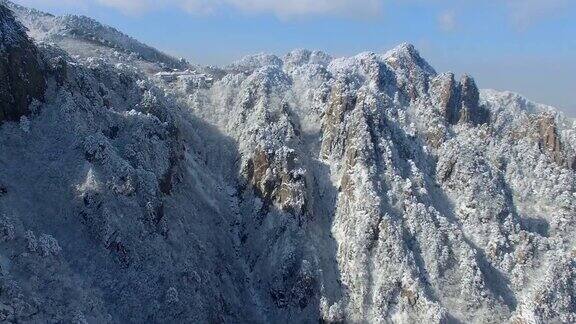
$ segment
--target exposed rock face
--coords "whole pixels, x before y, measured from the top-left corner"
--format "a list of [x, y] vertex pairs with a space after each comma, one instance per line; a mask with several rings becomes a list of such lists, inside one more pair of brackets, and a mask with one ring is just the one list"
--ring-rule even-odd
[[322, 149], [321, 153], [324, 157], [328, 157], [333, 148], [338, 143], [334, 143], [339, 137], [339, 133], [341, 130], [340, 126], [343, 122], [346, 113], [354, 108], [356, 99], [349, 93], [345, 84], [337, 84], [332, 90], [329, 105], [323, 117], [322, 130], [324, 135], [323, 138]]
[[264, 201], [266, 209], [270, 208], [270, 205], [275, 203], [279, 205], [282, 210], [289, 212], [295, 215], [303, 215], [306, 211], [306, 184], [304, 176], [304, 170], [297, 167], [297, 157], [293, 150], [285, 149], [274, 152], [270, 152], [258, 147], [252, 159], [248, 160], [244, 173], [250, 184], [256, 192]]
[[482, 114], [481, 108], [479, 105], [479, 92], [475, 82], [470, 76], [464, 75], [460, 81], [460, 90], [459, 88], [461, 105], [460, 112], [460, 122], [469, 122], [475, 124], [480, 124], [485, 121], [485, 117]]
[[[296, 50], [281, 58], [274, 55], [254, 55], [223, 68], [204, 68], [157, 72], [174, 60], [92, 21], [71, 16], [65, 19], [24, 10], [17, 15], [32, 26], [37, 39], [55, 41], [38, 47], [52, 76], [49, 93], [37, 111], [17, 127], [6, 123], [0, 129], [0, 318], [22, 322], [274, 322], [285, 323], [348, 322], [355, 323], [576, 322], [574, 246], [576, 226], [576, 174], [566, 167], [576, 145], [575, 124], [551, 108], [531, 103], [517, 95], [478, 89], [472, 77], [464, 76], [458, 81], [451, 73], [437, 74], [412, 45], [404, 44], [384, 54], [363, 53], [353, 57], [334, 59], [324, 53]], [[89, 48], [101, 54], [95, 59], [81, 49]]]
[[559, 137], [554, 116], [550, 114], [544, 114], [539, 116], [537, 120], [538, 141], [542, 150], [551, 156], [555, 162], [561, 165], [567, 162], [563, 151], [562, 144]]
[[482, 107], [479, 102], [479, 92], [474, 80], [469, 75], [463, 75], [461, 79], [457, 84], [452, 73], [447, 73], [438, 76], [432, 82], [432, 87], [435, 94], [433, 100], [438, 106], [446, 121], [451, 124], [466, 123], [477, 125], [485, 123], [489, 121], [488, 111]]
[[0, 4], [0, 113], [0, 122], [7, 120], [18, 120], [21, 116], [29, 113], [29, 106], [33, 99], [42, 100], [45, 92], [46, 82], [43, 70], [43, 65], [39, 54], [36, 48], [28, 38], [23, 27], [15, 21], [14, 17], [11, 11], [2, 4]]
[[435, 99], [442, 115], [448, 123], [455, 124], [459, 119], [459, 86], [456, 82], [452, 73], [447, 73], [440, 75], [432, 81], [432, 86], [437, 92], [437, 97]]

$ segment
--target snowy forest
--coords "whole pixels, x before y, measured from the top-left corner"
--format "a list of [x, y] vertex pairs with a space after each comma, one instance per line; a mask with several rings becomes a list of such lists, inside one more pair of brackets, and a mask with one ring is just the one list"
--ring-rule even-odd
[[555, 108], [535, 103], [515, 93], [480, 89], [472, 76], [437, 72], [411, 44], [402, 44], [384, 53], [367, 52], [338, 59], [320, 51], [295, 50], [282, 57], [259, 53], [223, 67], [203, 66], [170, 56], [84, 16], [56, 16], [1, 0], [0, 13], [0, 321], [16, 323], [576, 323], [576, 123]]

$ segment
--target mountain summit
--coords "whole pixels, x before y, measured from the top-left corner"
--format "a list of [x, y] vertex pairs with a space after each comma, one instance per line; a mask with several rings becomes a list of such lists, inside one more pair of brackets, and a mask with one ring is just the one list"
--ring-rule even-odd
[[57, 17], [5, 2], [0, 5], [1, 59], [0, 112], [0, 320], [11, 322], [136, 323], [224, 322], [237, 323], [367, 322], [372, 323], [503, 323], [576, 322], [576, 126], [556, 109], [531, 102], [517, 94], [479, 89], [473, 77], [436, 72], [412, 45], [404, 44], [384, 54], [363, 53], [353, 57], [333, 58], [319, 51], [295, 50], [282, 58], [261, 53], [221, 68], [197, 66], [171, 57], [86, 17]]

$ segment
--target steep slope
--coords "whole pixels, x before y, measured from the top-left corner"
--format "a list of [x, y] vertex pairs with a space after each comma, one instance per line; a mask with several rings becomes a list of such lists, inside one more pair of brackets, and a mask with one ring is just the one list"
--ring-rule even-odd
[[[187, 78], [174, 78], [165, 86], [203, 118], [237, 139], [242, 163], [239, 191], [245, 203], [243, 244], [245, 252], [260, 280], [268, 280], [259, 289], [281, 320], [300, 321], [314, 315], [320, 306], [322, 318], [332, 321], [414, 321], [419, 320], [500, 322], [510, 319], [570, 320], [574, 315], [573, 303], [559, 308], [555, 299], [533, 301], [534, 288], [542, 280], [556, 280], [551, 272], [543, 279], [539, 275], [571, 259], [574, 206], [574, 125], [555, 111], [537, 108], [525, 100], [518, 108], [500, 94], [487, 91], [482, 96], [471, 77], [465, 76], [457, 82], [452, 74], [437, 74], [410, 45], [403, 45], [383, 55], [365, 53], [352, 58], [332, 60], [327, 55], [302, 51], [291, 53], [284, 59], [263, 55], [249, 57], [228, 67], [230, 74], [204, 88], [188, 87]], [[566, 291], [556, 298], [572, 301], [574, 286], [568, 278]], [[572, 278], [574, 271], [568, 263], [560, 276]], [[529, 132], [529, 136], [514, 134], [521, 131]]]
[[[334, 59], [324, 53], [297, 49], [282, 58], [265, 54], [253, 55], [221, 69], [183, 67], [109, 28], [83, 18], [59, 18], [12, 5], [39, 45], [28, 44], [46, 62], [44, 102], [33, 103], [30, 117], [0, 126], [0, 234], [2, 316], [15, 321], [140, 322], [448, 322], [576, 322], [576, 275], [574, 241], [576, 206], [576, 126], [551, 107], [534, 104], [518, 95], [478, 89], [472, 77], [436, 72], [411, 45], [404, 44], [384, 54], [363, 53], [354, 57]], [[18, 38], [24, 39], [23, 29], [17, 29]], [[9, 26], [16, 24], [8, 13]]]
[[0, 122], [7, 120], [16, 120], [22, 116], [29, 113], [28, 106], [35, 100], [42, 100], [46, 86], [42, 63], [35, 48], [25, 33], [23, 27], [15, 21], [11, 11], [4, 7], [0, 7], [0, 27], [2, 31], [0, 35], [1, 40], [0, 55]]
[[[230, 224], [235, 218], [235, 204], [223, 179], [208, 169], [201, 151], [210, 151], [197, 133], [203, 124], [184, 112], [152, 84], [130, 69], [120, 69], [98, 61], [84, 66], [59, 49], [42, 45], [38, 51], [46, 63], [47, 89], [44, 102], [34, 105], [30, 117], [18, 123], [4, 123], [0, 131], [0, 219], [2, 273], [0, 298], [3, 320], [22, 322], [213, 322], [247, 320], [255, 317], [243, 265], [235, 251], [235, 236], [230, 231]], [[228, 141], [222, 135], [216, 135], [223, 146]], [[17, 37], [24, 38], [23, 30], [19, 29]]]
[[148, 72], [156, 72], [164, 70], [183, 69], [189, 66], [186, 61], [176, 59], [138, 41], [126, 35], [111, 27], [103, 25], [93, 19], [83, 16], [68, 15], [64, 16], [55, 16], [32, 9], [26, 8], [6, 0], [1, 1], [12, 10], [22, 24], [27, 27], [32, 38], [38, 41], [55, 43], [61, 48], [67, 51], [71, 56], [88, 57], [105, 57], [108, 62], [127, 63], [139, 67]]

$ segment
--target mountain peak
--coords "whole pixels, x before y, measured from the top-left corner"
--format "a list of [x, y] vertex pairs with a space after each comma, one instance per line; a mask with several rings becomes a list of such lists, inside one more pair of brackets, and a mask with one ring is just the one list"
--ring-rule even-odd
[[237, 61], [229, 65], [227, 68], [232, 70], [251, 71], [267, 66], [282, 67], [283, 61], [277, 56], [273, 54], [261, 53], [258, 54], [248, 55]]
[[410, 68], [415, 66], [419, 68], [427, 74], [432, 76], [437, 74], [435, 70], [426, 60], [422, 58], [419, 52], [415, 47], [415, 46], [409, 43], [402, 43], [384, 54], [386, 61], [391, 64]]
[[318, 64], [323, 66], [327, 66], [332, 59], [331, 56], [321, 51], [313, 51], [306, 49], [296, 49], [286, 54], [284, 58], [284, 62], [289, 65], [300, 66], [307, 64]]
[[388, 52], [395, 52], [404, 53], [408, 55], [415, 56], [419, 56], [419, 52], [413, 44], [407, 42], [403, 42], [395, 47], [391, 50]]
[[0, 175], [0, 317], [10, 322], [83, 322], [108, 323], [137, 322], [280, 322], [380, 323], [385, 322], [576, 323], [574, 237], [576, 227], [576, 129], [561, 126], [557, 113], [535, 115], [523, 110], [529, 104], [512, 96], [481, 93], [467, 75], [457, 81], [451, 73], [437, 75], [412, 44], [403, 43], [385, 54], [367, 52], [336, 60], [321, 52], [295, 50], [283, 58], [267, 54], [252, 55], [223, 69], [174, 68], [155, 50], [88, 18], [43, 16], [27, 9], [14, 11], [45, 44], [35, 45], [6, 8], [0, 6], [0, 36], [15, 40], [0, 42], [0, 121]]
[[133, 62], [135, 58], [146, 63], [142, 65], [156, 64], [161, 69], [188, 69], [188, 64], [147, 45], [142, 43], [110, 26], [105, 25], [94, 19], [83, 15], [71, 15], [55, 16], [36, 10], [26, 8], [8, 1], [4, 1], [5, 6], [11, 9], [18, 21], [28, 29], [28, 33], [35, 41], [51, 43], [64, 48], [71, 53], [82, 57], [91, 56], [103, 56], [103, 50], [113, 58], [117, 57], [117, 52], [131, 58], [125, 60]]

